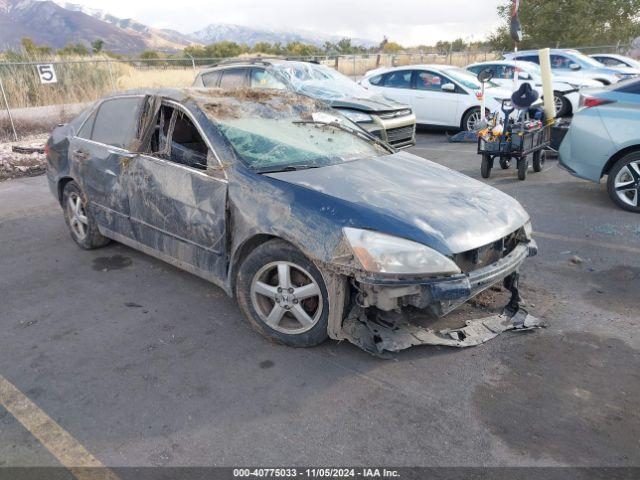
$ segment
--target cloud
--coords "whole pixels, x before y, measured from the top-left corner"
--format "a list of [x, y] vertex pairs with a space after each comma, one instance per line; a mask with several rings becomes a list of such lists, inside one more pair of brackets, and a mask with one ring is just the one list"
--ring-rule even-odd
[[122, 17], [131, 17], [156, 27], [170, 27], [186, 33], [196, 31], [211, 23], [234, 23], [283, 30], [303, 30], [379, 40], [385, 35], [390, 39], [407, 45], [432, 44], [439, 40], [451, 40], [459, 37], [478, 40], [485, 38], [496, 26], [498, 22], [496, 7], [505, 0], [485, 0], [477, 2], [466, 0], [429, 1], [405, 0], [373, 0], [354, 2], [334, 0], [273, 0], [257, 2], [253, 0], [183, 0], [177, 4], [145, 0], [111, 0], [106, 8], [103, 0], [76, 0], [76, 2], [95, 8], [108, 9], [109, 13]]

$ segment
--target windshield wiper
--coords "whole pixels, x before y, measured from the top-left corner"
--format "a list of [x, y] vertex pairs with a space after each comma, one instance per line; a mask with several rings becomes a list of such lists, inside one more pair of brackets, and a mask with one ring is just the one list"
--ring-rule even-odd
[[365, 130], [353, 128], [336, 121], [337, 122], [325, 122], [313, 120], [301, 120], [299, 121], [293, 121], [292, 124], [309, 124], [327, 126], [338, 128], [338, 129], [367, 140], [372, 141], [391, 153], [395, 153], [394, 149], [380, 139]]
[[294, 171], [305, 170], [309, 169], [320, 168], [322, 165], [316, 165], [300, 164], [298, 165], [289, 165], [270, 168], [254, 169], [255, 172], [260, 174], [281, 172]]

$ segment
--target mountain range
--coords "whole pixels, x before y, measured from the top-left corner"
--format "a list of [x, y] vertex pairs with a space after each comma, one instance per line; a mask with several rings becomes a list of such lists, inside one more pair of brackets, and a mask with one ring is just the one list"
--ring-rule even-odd
[[[279, 42], [284, 44], [295, 41], [322, 46], [326, 41], [337, 42], [341, 37], [301, 31], [284, 31], [227, 24], [215, 23], [193, 33], [185, 34], [175, 30], [152, 28], [131, 18], [123, 19], [102, 11], [67, 2], [47, 0], [0, 0], [0, 50], [11, 48], [19, 48], [22, 37], [28, 37], [38, 44], [51, 46], [56, 49], [62, 48], [70, 43], [82, 43], [88, 46], [93, 41], [97, 39], [103, 40], [105, 50], [122, 54], [136, 54], [146, 50], [154, 50], [170, 52], [178, 51], [191, 44], [207, 44], [225, 40], [252, 45], [258, 42]], [[376, 43], [363, 39], [352, 39], [352, 44], [370, 46]]]

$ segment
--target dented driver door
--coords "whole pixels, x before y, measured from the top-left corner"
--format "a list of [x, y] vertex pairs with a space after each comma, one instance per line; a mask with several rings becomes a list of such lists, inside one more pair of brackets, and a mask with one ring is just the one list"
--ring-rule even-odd
[[[173, 152], [165, 148], [162, 153], [142, 153], [133, 158], [127, 168], [127, 185], [131, 222], [137, 242], [152, 254], [215, 283], [222, 284], [226, 274], [226, 216], [227, 182], [217, 165], [217, 160], [206, 142], [198, 143], [204, 137], [198, 128], [195, 133], [188, 131], [187, 119], [192, 125], [196, 123], [182, 111], [185, 121], [180, 131], [168, 131], [166, 141], [171, 146], [172, 136], [181, 143], [173, 143]], [[199, 145], [195, 161], [191, 149]], [[160, 135], [164, 135], [160, 126]]]

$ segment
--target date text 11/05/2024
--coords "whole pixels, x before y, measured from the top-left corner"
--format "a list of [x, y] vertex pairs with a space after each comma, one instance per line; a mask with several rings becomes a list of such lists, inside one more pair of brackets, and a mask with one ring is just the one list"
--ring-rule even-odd
[[268, 478], [353, 478], [359, 477], [364, 478], [399, 478], [400, 474], [397, 470], [382, 468], [309, 468], [304, 469], [290, 468], [241, 468], [233, 470], [233, 478], [249, 477]]

